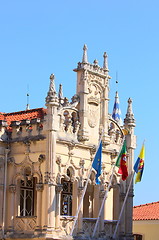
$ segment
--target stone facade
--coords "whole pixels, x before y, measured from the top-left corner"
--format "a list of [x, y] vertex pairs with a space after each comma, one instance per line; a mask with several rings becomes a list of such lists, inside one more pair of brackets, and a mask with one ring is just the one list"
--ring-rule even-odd
[[[132, 109], [132, 102], [130, 98], [128, 101], [128, 108], [124, 122], [124, 124], [121, 128], [108, 112], [109, 96], [109, 81], [110, 79], [106, 52], [104, 55], [103, 67], [100, 67], [96, 59], [92, 65], [88, 61], [86, 44], [83, 49], [83, 59], [74, 70], [77, 74], [77, 88], [76, 93], [69, 103], [68, 99], [63, 97], [62, 88], [61, 84], [57, 95], [55, 88], [55, 78], [53, 74], [50, 77], [50, 83], [49, 90], [46, 97], [46, 108], [34, 109], [13, 113], [1, 113], [0, 120], [0, 202], [0, 230], [1, 238], [14, 239], [30, 238], [51, 239], [65, 239], [74, 238], [91, 239], [92, 234], [105, 191], [107, 190], [112, 168], [123, 143], [123, 139], [126, 138], [127, 146], [127, 159], [129, 176], [126, 181], [122, 181], [117, 169], [115, 169], [112, 185], [105, 203], [95, 237], [98, 239], [109, 239], [112, 237], [131, 176], [133, 166], [134, 150], [136, 146], [136, 138], [134, 134], [135, 121]], [[96, 173], [93, 168], [72, 237], [70, 234], [81, 197], [98, 144], [100, 137], [103, 141], [102, 158], [102, 173], [100, 177], [101, 185], [95, 185], [95, 177]], [[132, 185], [117, 234], [116, 239], [133, 239], [132, 234], [133, 185]]]

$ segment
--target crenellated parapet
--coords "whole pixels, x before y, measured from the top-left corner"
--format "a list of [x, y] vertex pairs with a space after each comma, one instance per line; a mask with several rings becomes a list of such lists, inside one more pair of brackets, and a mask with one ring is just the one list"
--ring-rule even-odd
[[44, 120], [38, 118], [36, 119], [32, 119], [30, 120], [28, 119], [20, 121], [12, 121], [10, 127], [11, 125], [12, 130], [11, 134], [10, 139], [11, 142], [22, 141], [24, 141], [26, 137], [29, 140], [38, 140], [43, 139], [45, 138], [44, 129]]

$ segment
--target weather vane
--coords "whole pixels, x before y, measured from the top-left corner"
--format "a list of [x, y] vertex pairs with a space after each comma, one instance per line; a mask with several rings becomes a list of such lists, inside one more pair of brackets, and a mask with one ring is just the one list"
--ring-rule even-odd
[[27, 101], [26, 110], [29, 110], [30, 109], [29, 102], [29, 85], [27, 85]]
[[116, 84], [118, 84], [118, 71], [116, 71]]

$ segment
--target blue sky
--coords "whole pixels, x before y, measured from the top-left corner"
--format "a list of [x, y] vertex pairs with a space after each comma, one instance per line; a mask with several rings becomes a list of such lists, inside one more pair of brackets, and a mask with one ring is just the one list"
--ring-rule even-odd
[[[158, 180], [159, 156], [158, 152], [159, 138], [159, 132], [157, 123], [159, 116], [159, 112], [156, 106], [157, 104], [159, 84], [159, 33], [158, 29], [159, 21], [159, 16], [158, 12], [159, 6], [159, 1], [132, 0], [134, 1], [120, 0], [109, 1], [107, 0], [87, 0], [75, 1], [71, 0], [63, 1], [48, 0], [44, 1], [38, 0], [28, 0], [26, 1], [16, 0], [4, 1], [0, 2], [0, 71], [1, 91], [0, 112], [10, 112], [24, 110], [26, 107], [26, 96], [28, 85], [30, 95], [29, 102], [31, 108], [45, 107], [45, 99], [48, 89], [50, 73], [54, 73], [56, 77], [56, 88], [58, 89], [59, 82], [63, 84], [64, 91], [64, 95], [70, 99], [74, 95], [76, 87], [76, 74], [72, 71], [82, 59], [82, 49], [85, 42], [88, 47], [88, 60], [92, 63], [96, 58], [102, 67], [104, 50], [108, 53], [110, 75], [112, 78], [110, 81], [110, 101], [109, 112], [112, 112], [114, 101], [115, 91], [118, 90], [120, 99], [120, 105], [123, 119], [125, 116], [127, 105], [127, 101], [130, 96], [133, 100], [133, 109], [136, 122], [137, 147], [135, 153], [135, 159], [138, 155], [143, 141], [145, 139], [146, 151], [145, 168], [142, 182], [135, 185], [135, 192], [134, 205], [137, 205], [155, 201], [159, 201], [159, 193], [155, 185]], [[115, 82], [116, 76], [116, 72], [118, 72], [118, 87]]]

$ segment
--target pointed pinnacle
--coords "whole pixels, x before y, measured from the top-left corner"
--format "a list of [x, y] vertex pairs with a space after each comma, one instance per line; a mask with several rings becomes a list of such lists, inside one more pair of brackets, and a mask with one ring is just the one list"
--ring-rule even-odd
[[46, 99], [46, 103], [53, 103], [58, 102], [58, 99], [56, 93], [54, 80], [55, 78], [54, 74], [51, 74], [50, 77], [50, 84], [48, 93]]
[[63, 95], [62, 84], [59, 85], [59, 90], [58, 95], [59, 99], [63, 99]]
[[124, 123], [130, 125], [132, 125], [134, 128], [135, 124], [135, 120], [132, 108], [132, 100], [130, 97], [128, 100], [128, 105], [127, 109], [126, 118], [124, 119]]
[[55, 85], [54, 81], [55, 77], [54, 74], [51, 74], [50, 77], [50, 84], [49, 91], [55, 93], [56, 95]]
[[103, 58], [104, 56], [103, 66], [104, 71], [105, 70], [109, 70], [108, 67], [108, 57], [106, 52], [104, 52]]
[[86, 45], [87, 44], [84, 44], [83, 51], [83, 56], [82, 63], [88, 63], [87, 51], [88, 49]]

